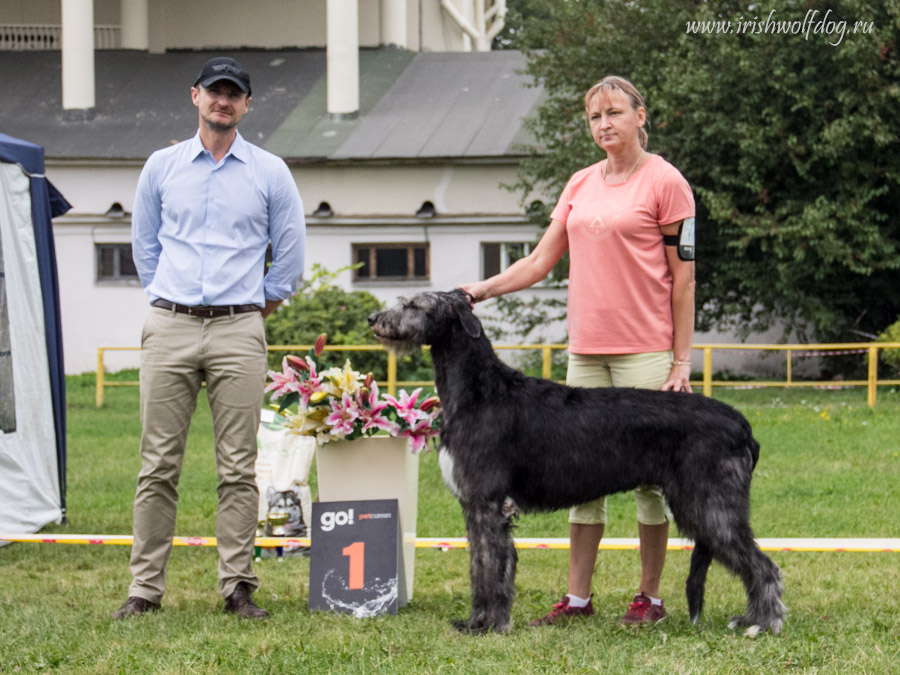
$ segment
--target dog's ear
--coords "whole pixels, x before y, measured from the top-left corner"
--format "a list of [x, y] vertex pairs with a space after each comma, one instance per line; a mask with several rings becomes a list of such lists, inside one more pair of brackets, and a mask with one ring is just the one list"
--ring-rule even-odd
[[461, 325], [468, 336], [474, 339], [479, 338], [482, 334], [482, 326], [479, 320], [474, 314], [464, 294], [461, 290], [457, 289], [451, 293], [460, 297], [454, 297], [454, 301], [448, 307], [448, 311], [459, 318]]
[[479, 320], [467, 305], [460, 313], [460, 319], [463, 327], [467, 335], [473, 339], [481, 337], [482, 332], [482, 326]]

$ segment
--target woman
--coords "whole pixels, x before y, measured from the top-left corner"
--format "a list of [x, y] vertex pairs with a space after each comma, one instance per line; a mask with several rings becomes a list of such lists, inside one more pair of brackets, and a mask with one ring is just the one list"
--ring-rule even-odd
[[[627, 79], [610, 75], [589, 90], [584, 98], [591, 135], [607, 158], [572, 175], [551, 215], [551, 223], [533, 252], [491, 279], [461, 287], [477, 302], [532, 286], [546, 277], [567, 249], [570, 253], [568, 308], [569, 357], [567, 383], [572, 386], [618, 386], [690, 392], [690, 360], [694, 323], [694, 265], [692, 259], [694, 202], [690, 187], [678, 171], [661, 157], [647, 152], [646, 111], [642, 96]], [[642, 573], [639, 589], [621, 622], [628, 624], [655, 623], [666, 616], [658, 588], [667, 549], [669, 513], [658, 487], [636, 489]], [[570, 547], [568, 593], [545, 615], [531, 625], [552, 624], [559, 616], [593, 615], [591, 580], [606, 520], [605, 498], [570, 510]]]

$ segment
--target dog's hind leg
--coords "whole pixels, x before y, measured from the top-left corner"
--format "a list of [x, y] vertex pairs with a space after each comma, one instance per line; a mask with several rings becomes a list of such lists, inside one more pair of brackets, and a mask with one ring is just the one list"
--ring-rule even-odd
[[459, 631], [478, 634], [490, 631], [508, 632], [510, 628], [510, 611], [514, 596], [514, 586], [517, 556], [511, 533], [510, 519], [502, 512], [503, 501], [463, 505], [465, 514], [470, 552], [470, 572], [472, 603], [472, 611], [468, 620], [457, 620], [452, 623]]
[[714, 557], [742, 579], [747, 593], [747, 611], [745, 615], [733, 617], [729, 624], [729, 628], [747, 627], [746, 634], [754, 638], [759, 632], [769, 629], [775, 634], [780, 633], [782, 629], [785, 607], [781, 599], [783, 588], [780, 568], [758, 548], [749, 527], [741, 528], [740, 534], [727, 544], [714, 550]]
[[733, 617], [729, 624], [730, 628], [746, 625], [748, 636], [753, 637], [761, 631], [768, 629], [775, 634], [779, 634], [782, 630], [785, 606], [782, 600], [783, 587], [780, 568], [765, 555], [751, 539], [743, 548], [740, 559], [743, 569], [740, 574], [744, 582], [748, 597], [747, 614]]
[[690, 618], [694, 625], [698, 623], [702, 612], [704, 600], [705, 584], [709, 567], [713, 558], [711, 549], [702, 541], [696, 541], [691, 558], [690, 569], [686, 584], [686, 592]]

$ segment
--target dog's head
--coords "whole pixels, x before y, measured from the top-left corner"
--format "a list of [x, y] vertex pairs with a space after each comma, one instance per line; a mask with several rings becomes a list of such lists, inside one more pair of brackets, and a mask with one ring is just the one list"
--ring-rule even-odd
[[478, 338], [483, 334], [481, 323], [471, 310], [467, 294], [459, 288], [449, 292], [427, 292], [418, 294], [410, 298], [400, 298], [398, 304], [387, 310], [373, 314], [368, 319], [377, 340], [396, 353], [407, 353], [423, 345], [432, 345], [441, 340], [458, 325], [470, 338]]

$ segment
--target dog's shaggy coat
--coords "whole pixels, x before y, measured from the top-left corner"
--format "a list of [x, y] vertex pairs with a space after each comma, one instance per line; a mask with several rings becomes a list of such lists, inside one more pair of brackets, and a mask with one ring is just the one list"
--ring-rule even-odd
[[422, 293], [368, 319], [378, 340], [397, 352], [406, 352], [430, 344], [442, 409], [440, 462], [445, 479], [463, 506], [469, 540], [472, 611], [468, 620], [454, 622], [460, 630], [474, 633], [509, 630], [517, 556], [504, 503], [511, 498], [522, 512], [557, 510], [644, 485], [660, 485], [680, 532], [695, 542], [686, 589], [690, 618], [696, 623], [701, 615], [707, 569], [714, 558], [743, 580], [748, 599], [746, 614], [733, 619], [730, 626], [746, 626], [751, 636], [766, 628], [777, 634], [782, 628], [784, 610], [780, 569], [757, 547], [749, 522], [750, 479], [760, 451], [746, 419], [731, 407], [700, 395], [619, 388], [576, 388], [526, 376], [500, 362], [461, 290], [444, 293]]

